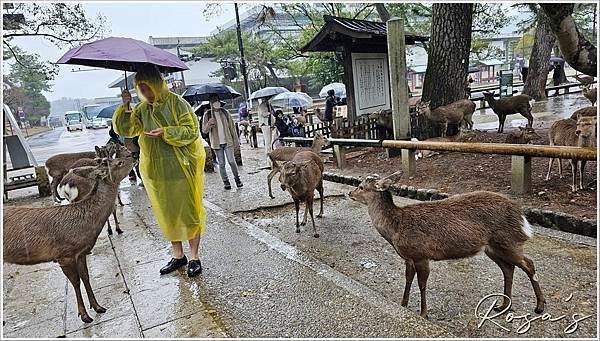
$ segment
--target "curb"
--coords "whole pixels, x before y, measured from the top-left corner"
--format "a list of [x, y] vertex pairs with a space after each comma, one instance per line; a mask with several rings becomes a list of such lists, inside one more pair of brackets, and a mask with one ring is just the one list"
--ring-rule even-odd
[[[534, 208], [524, 207], [523, 212], [528, 221], [546, 228], [557, 230], [589, 237], [597, 238], [597, 221], [594, 219], [584, 219], [568, 214], [561, 212], [556, 212]], [[418, 189], [412, 186], [400, 185], [401, 186], [394, 185], [389, 188], [394, 195], [422, 201], [442, 200], [449, 197], [449, 194], [433, 189]], [[329, 172], [323, 172], [323, 179], [329, 181], [354, 186], [358, 186], [362, 181], [359, 177], [341, 175]]]

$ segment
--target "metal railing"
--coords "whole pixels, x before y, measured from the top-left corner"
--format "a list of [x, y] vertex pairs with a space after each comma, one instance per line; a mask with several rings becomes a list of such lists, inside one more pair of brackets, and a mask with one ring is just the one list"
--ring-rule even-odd
[[[416, 167], [415, 150], [422, 150], [445, 151], [453, 152], [508, 155], [512, 155], [512, 162], [511, 171], [512, 175], [511, 190], [516, 193], [526, 193], [531, 191], [531, 157], [538, 157], [597, 161], [597, 149], [565, 146], [530, 145], [516, 144], [492, 143], [431, 142], [423, 141], [389, 140], [370, 140], [329, 138], [329, 142], [332, 146], [338, 168], [343, 169], [346, 164], [346, 157], [344, 147], [376, 147], [401, 150], [402, 158], [402, 168], [405, 174], [413, 177], [416, 173]], [[313, 140], [309, 138], [287, 137], [282, 140], [289, 143], [305, 143]]]

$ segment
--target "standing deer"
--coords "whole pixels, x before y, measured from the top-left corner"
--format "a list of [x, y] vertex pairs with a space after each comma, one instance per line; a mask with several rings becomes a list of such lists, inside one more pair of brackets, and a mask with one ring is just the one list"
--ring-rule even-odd
[[421, 296], [421, 316], [427, 319], [426, 287], [429, 274], [429, 261], [436, 261], [471, 257], [482, 251], [501, 268], [504, 278], [504, 301], [497, 309], [502, 311], [510, 305], [514, 268], [519, 267], [527, 274], [533, 287], [537, 300], [535, 313], [543, 313], [545, 302], [533, 261], [523, 254], [523, 245], [533, 234], [533, 230], [523, 215], [519, 205], [503, 196], [495, 193], [482, 191], [453, 196], [444, 200], [418, 203], [400, 208], [394, 204], [389, 188], [401, 175], [400, 171], [388, 177], [381, 179], [376, 175], [367, 177], [357, 188], [349, 193], [350, 199], [366, 204], [372, 223], [381, 236], [388, 241], [405, 261], [406, 269], [406, 283], [401, 304], [405, 308], [408, 304], [411, 285], [416, 273]]
[[4, 207], [3, 250], [4, 262], [23, 265], [31, 265], [54, 261], [58, 263], [73, 287], [76, 294], [78, 313], [84, 323], [93, 322], [84, 305], [79, 282], [83, 282], [91, 306], [97, 313], [103, 313], [107, 310], [99, 304], [94, 295], [89, 279], [86, 256], [93, 248], [105, 222], [113, 210], [119, 184], [132, 168], [135, 162], [132, 158], [106, 160], [92, 171], [87, 173], [87, 177], [95, 182], [90, 193], [82, 200], [69, 205], [36, 208], [12, 206]]
[[494, 112], [499, 118], [498, 134], [503, 132], [506, 116], [519, 113], [528, 120], [527, 127], [532, 129], [533, 119], [531, 112], [534, 101], [529, 95], [519, 95], [501, 98], [497, 100], [494, 97], [494, 92], [483, 92], [484, 97]]

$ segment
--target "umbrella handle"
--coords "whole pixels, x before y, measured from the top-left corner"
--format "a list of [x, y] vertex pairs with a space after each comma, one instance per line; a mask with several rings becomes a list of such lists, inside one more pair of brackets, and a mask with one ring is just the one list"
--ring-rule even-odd
[[[125, 91], [126, 89], [129, 93], [128, 84], [127, 75], [127, 71], [124, 71]], [[130, 104], [131, 103], [127, 103], [126, 107], [126, 111], [131, 111]]]

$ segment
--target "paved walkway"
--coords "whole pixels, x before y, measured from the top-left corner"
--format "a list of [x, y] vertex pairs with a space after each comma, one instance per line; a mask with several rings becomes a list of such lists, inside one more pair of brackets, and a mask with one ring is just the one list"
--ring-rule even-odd
[[[179, 337], [453, 337], [453, 330], [441, 322], [421, 320], [415, 307], [419, 292], [414, 289], [410, 309], [403, 308], [386, 292], [324, 260], [315, 250], [342, 245], [346, 250], [363, 252], [353, 241], [361, 242], [360, 230], [373, 231], [364, 221], [366, 211], [355, 207], [348, 221], [348, 206], [337, 199], [351, 188], [326, 181], [326, 218], [317, 222], [330, 225], [322, 227], [322, 238], [315, 240], [305, 228], [300, 235], [293, 233], [290, 217], [290, 197], [279, 189], [277, 179], [273, 182], [276, 199], [268, 199], [265, 181], [267, 170], [258, 171], [261, 154], [251, 151], [245, 153], [245, 165], [242, 169], [243, 189], [224, 193], [218, 173], [207, 174], [205, 200], [208, 216], [208, 227], [203, 237], [201, 254], [204, 270], [200, 278], [188, 279], [183, 270], [163, 277], [157, 271], [170, 257], [169, 244], [163, 240], [143, 188], [128, 185], [121, 190], [126, 205], [118, 210], [124, 234], [109, 236], [103, 230], [89, 260], [91, 281], [100, 304], [109, 309], [103, 315], [87, 309], [94, 321], [86, 325], [78, 318], [73, 291], [57, 265], [53, 263], [31, 266], [4, 265], [3, 337], [153, 337], [158, 338]], [[595, 295], [595, 249], [591, 240], [576, 238], [570, 242], [557, 239], [551, 243], [540, 243], [534, 258], [561, 254], [554, 266], [568, 272], [576, 268], [579, 287], [587, 295]], [[262, 226], [260, 221], [244, 220], [236, 211], [255, 212], [261, 207], [284, 213], [275, 220], [281, 233]], [[456, 285], [465, 274], [465, 267], [448, 266], [436, 275]], [[562, 288], [572, 279], [564, 275], [555, 277], [547, 274], [543, 281], [558, 281]], [[352, 230], [334, 222], [357, 221]], [[390, 270], [403, 282], [403, 267]], [[586, 327], [584, 336], [594, 335], [595, 328]], [[381, 265], [377, 251], [368, 255]], [[35, 201], [35, 205], [51, 204], [49, 199]], [[595, 297], [583, 303], [595, 306]], [[400, 200], [398, 204], [408, 204], [411, 200]], [[395, 256], [391, 262], [401, 262]], [[433, 297], [436, 290], [430, 289]]]

